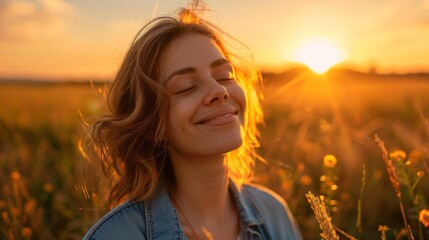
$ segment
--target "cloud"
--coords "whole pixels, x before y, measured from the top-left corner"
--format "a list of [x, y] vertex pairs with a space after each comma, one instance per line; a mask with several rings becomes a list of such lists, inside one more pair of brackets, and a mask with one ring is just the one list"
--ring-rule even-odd
[[39, 0], [47, 11], [51, 13], [64, 14], [70, 14], [73, 12], [73, 8], [67, 3], [62, 0]]
[[64, 29], [64, 21], [66, 17], [71, 16], [74, 12], [73, 7], [62, 0], [0, 0], [0, 41], [26, 41], [30, 40], [56, 36], [61, 34]]

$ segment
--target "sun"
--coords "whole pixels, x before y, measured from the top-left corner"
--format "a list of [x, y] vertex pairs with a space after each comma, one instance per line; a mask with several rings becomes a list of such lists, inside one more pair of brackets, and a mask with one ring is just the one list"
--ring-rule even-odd
[[335, 44], [327, 39], [319, 38], [315, 38], [305, 42], [296, 49], [293, 54], [294, 60], [298, 62], [302, 63], [306, 65], [313, 71], [319, 74], [323, 74], [324, 73], [333, 66], [339, 63], [345, 59], [345, 53]]

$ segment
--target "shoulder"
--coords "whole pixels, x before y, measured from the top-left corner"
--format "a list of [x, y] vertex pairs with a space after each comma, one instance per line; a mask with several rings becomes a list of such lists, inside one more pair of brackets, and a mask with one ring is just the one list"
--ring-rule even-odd
[[108, 239], [144, 239], [146, 230], [145, 215], [145, 210], [143, 202], [135, 202], [127, 201], [114, 208], [101, 218], [86, 234], [83, 239], [85, 240]]
[[263, 219], [265, 227], [269, 232], [275, 233], [279, 233], [282, 237], [282, 239], [301, 239], [301, 234], [298, 226], [293, 215], [288, 206], [285, 200], [279, 195], [273, 191], [263, 186], [256, 184], [244, 184], [242, 189], [243, 193], [247, 196], [259, 213], [260, 217]]
[[279, 195], [273, 191], [261, 185], [251, 183], [249, 184], [244, 184], [243, 187], [244, 193], [250, 198], [252, 202], [256, 204], [258, 208], [264, 207], [268, 207], [269, 208], [265, 210], [273, 211], [284, 210], [288, 210], [288, 207], [284, 199]]

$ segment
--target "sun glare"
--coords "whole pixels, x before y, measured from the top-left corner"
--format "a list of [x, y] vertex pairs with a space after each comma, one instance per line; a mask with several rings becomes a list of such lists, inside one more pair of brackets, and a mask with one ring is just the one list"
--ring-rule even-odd
[[333, 66], [345, 59], [345, 54], [337, 45], [330, 41], [326, 39], [312, 39], [312, 40], [305, 42], [296, 49], [293, 56], [295, 61], [302, 63], [306, 65], [313, 71], [319, 74], [323, 74], [324, 73]]

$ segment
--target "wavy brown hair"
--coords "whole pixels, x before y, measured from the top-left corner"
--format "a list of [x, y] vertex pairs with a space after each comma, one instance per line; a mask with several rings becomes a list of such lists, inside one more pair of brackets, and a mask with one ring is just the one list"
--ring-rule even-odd
[[262, 122], [263, 118], [261, 107], [261, 78], [259, 73], [247, 63], [227, 50], [220, 36], [228, 36], [213, 25], [199, 18], [196, 9], [183, 9], [177, 18], [169, 17], [160, 17], [153, 20], [144, 26], [135, 37], [121, 65], [108, 95], [108, 106], [111, 114], [102, 116], [87, 127], [85, 137], [86, 150], [82, 153], [91, 160], [99, 160], [105, 174], [111, 177], [110, 204], [115, 205], [126, 199], [135, 200], [142, 200], [150, 198], [154, 194], [159, 182], [164, 182], [168, 185], [173, 183], [174, 179], [165, 141], [169, 102], [168, 96], [160, 82], [161, 60], [166, 47], [175, 39], [185, 34], [192, 33], [202, 34], [210, 37], [232, 63], [239, 83], [246, 93], [247, 101], [247, 107], [243, 129], [243, 143], [241, 147], [227, 154], [228, 170], [229, 177], [238, 183], [249, 182], [253, 174], [254, 159], [258, 157], [255, 150], [259, 145], [257, 124]]

